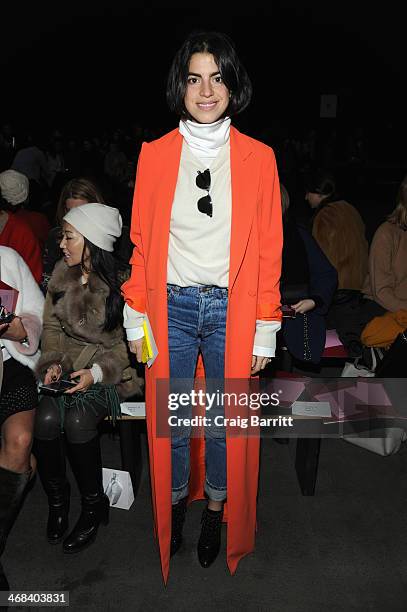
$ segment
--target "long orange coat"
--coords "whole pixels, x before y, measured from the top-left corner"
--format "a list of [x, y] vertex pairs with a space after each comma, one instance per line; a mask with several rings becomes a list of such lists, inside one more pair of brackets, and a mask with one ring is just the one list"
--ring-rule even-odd
[[[177, 181], [183, 139], [177, 128], [156, 141], [143, 144], [139, 159], [132, 215], [131, 238], [135, 246], [131, 261], [132, 275], [122, 288], [126, 302], [136, 310], [148, 313], [159, 353], [151, 369], [146, 369], [146, 412], [155, 531], [158, 540], [164, 581], [168, 579], [171, 530], [171, 453], [170, 438], [156, 437], [156, 379], [169, 379], [167, 296], [166, 292], [168, 247], [171, 210]], [[232, 214], [228, 303], [226, 329], [225, 378], [249, 378], [250, 374], [256, 319], [281, 320], [279, 284], [281, 267], [282, 233], [280, 190], [275, 158], [272, 149], [230, 127], [230, 150], [232, 193]], [[258, 485], [259, 437], [229, 437], [227, 432], [227, 548], [227, 561], [231, 574], [235, 572], [240, 559], [254, 549], [256, 521], [256, 498]], [[204, 498], [204, 439], [192, 439], [191, 444], [191, 459], [190, 500]]]

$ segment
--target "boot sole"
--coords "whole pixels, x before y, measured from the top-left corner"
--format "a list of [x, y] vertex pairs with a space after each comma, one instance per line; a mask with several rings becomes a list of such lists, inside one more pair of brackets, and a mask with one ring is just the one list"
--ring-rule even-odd
[[58, 539], [53, 539], [47, 538], [48, 543], [52, 545], [56, 545], [60, 543], [64, 538], [68, 530], [68, 527]]
[[[94, 536], [90, 539], [82, 546], [81, 547], [74, 550], [68, 550], [64, 548], [63, 549], [63, 553], [66, 554], [75, 554], [81, 552], [90, 546], [94, 543], [97, 537], [98, 531], [97, 531]], [[104, 520], [100, 522], [99, 526], [99, 528], [102, 523], [104, 526], [108, 526], [109, 520], [108, 518], [105, 522]]]
[[73, 550], [72, 549], [70, 550], [63, 548], [63, 553], [66, 554], [74, 554], [82, 552], [84, 550], [90, 546], [95, 542], [97, 534], [93, 538], [89, 540], [82, 546]]

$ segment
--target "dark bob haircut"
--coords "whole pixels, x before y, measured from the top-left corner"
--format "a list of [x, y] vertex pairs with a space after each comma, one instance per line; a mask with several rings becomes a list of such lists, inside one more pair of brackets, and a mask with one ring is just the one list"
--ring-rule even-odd
[[168, 75], [166, 96], [169, 108], [183, 118], [193, 119], [185, 108], [184, 101], [186, 90], [190, 58], [195, 53], [209, 53], [213, 55], [223, 81], [231, 94], [229, 104], [223, 116], [232, 116], [241, 112], [248, 106], [252, 95], [252, 86], [247, 73], [236, 53], [233, 42], [226, 34], [215, 32], [193, 32], [187, 38], [175, 56]]
[[305, 188], [306, 192], [315, 193], [329, 198], [337, 196], [336, 189], [336, 182], [333, 173], [329, 170], [321, 168], [317, 168], [310, 171], [305, 177]]

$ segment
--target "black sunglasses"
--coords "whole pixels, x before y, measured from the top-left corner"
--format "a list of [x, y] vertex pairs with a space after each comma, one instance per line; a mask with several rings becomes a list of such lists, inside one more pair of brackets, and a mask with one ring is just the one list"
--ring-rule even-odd
[[209, 191], [211, 184], [211, 177], [209, 169], [207, 169], [203, 172], [198, 171], [198, 175], [196, 178], [196, 184], [199, 188], [207, 191], [208, 193], [207, 195], [199, 199], [197, 203], [198, 210], [202, 213], [212, 217], [213, 207], [211, 197], [209, 194]]

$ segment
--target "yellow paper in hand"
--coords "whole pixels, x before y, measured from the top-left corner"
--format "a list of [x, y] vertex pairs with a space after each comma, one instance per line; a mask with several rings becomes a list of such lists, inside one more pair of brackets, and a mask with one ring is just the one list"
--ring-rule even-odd
[[143, 324], [143, 328], [144, 334], [142, 348], [142, 361], [143, 363], [147, 363], [147, 361], [153, 357], [153, 352], [149, 336], [148, 328], [146, 323], [144, 320]]

